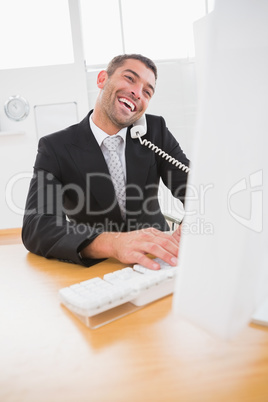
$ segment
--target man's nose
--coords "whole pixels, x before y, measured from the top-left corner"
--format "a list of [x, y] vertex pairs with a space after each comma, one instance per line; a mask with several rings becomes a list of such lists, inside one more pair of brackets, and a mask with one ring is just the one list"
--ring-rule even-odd
[[141, 85], [136, 85], [135, 88], [132, 88], [132, 91], [131, 91], [134, 97], [138, 99], [142, 98], [141, 97], [142, 92], [142, 88]]

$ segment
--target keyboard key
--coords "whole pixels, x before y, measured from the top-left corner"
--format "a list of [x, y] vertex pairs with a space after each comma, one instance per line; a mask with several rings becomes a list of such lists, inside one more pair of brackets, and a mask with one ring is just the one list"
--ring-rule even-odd
[[153, 270], [146, 268], [139, 264], [135, 264], [133, 267], [133, 271], [134, 270], [137, 272], [139, 272], [146, 275], [154, 275], [160, 272], [166, 272], [168, 278], [172, 278], [176, 275], [177, 269], [177, 267], [174, 267], [170, 265], [162, 260], [158, 258], [155, 258], [154, 261], [158, 262], [160, 265], [160, 269], [158, 270]]

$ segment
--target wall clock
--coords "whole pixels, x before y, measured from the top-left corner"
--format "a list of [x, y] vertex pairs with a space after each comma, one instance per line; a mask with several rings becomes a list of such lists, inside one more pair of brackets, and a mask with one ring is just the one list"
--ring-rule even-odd
[[6, 101], [4, 106], [7, 117], [11, 119], [16, 121], [20, 121], [24, 119], [28, 116], [30, 109], [28, 101], [26, 99], [19, 95], [15, 95], [8, 98], [8, 100]]

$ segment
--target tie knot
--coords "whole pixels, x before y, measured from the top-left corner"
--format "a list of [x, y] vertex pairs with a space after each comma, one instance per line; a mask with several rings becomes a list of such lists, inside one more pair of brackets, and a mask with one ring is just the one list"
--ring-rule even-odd
[[115, 151], [121, 142], [122, 140], [123, 139], [119, 136], [111, 136], [113, 137], [109, 137], [105, 138], [103, 142], [105, 146], [106, 146], [109, 151]]

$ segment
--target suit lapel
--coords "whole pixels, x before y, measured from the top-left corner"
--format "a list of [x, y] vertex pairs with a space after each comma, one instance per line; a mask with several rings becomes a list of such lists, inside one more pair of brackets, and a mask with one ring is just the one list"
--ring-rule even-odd
[[[107, 211], [107, 215], [112, 210], [113, 212], [112, 217], [118, 222], [122, 221], [119, 205], [116, 200], [116, 196], [107, 165], [101, 150], [89, 126], [89, 115], [77, 125], [74, 135], [74, 139], [71, 144], [66, 144], [69, 154], [77, 168], [81, 173], [81, 177], [87, 192], [90, 192], [101, 207], [103, 211]], [[126, 207], [129, 212], [139, 211], [142, 207], [143, 197], [143, 193], [153, 153], [149, 151], [147, 147], [141, 145], [138, 139], [132, 139], [130, 135], [129, 128], [126, 139], [126, 148], [125, 152], [126, 160]], [[84, 182], [86, 176], [91, 179], [86, 183]]]
[[127, 210], [128, 212], [141, 210], [142, 206], [144, 188], [148, 174], [148, 171], [151, 163], [151, 159], [153, 154], [152, 152], [148, 152], [148, 147], [141, 145], [139, 139], [132, 139], [128, 130], [126, 145], [126, 158], [127, 180], [126, 196], [127, 198]]
[[119, 206], [116, 200], [116, 196], [107, 165], [101, 150], [90, 128], [88, 116], [78, 124], [73, 143], [67, 145], [68, 151], [76, 166], [81, 173], [83, 182], [87, 176], [87, 183], [84, 183], [87, 194], [87, 199], [91, 198], [88, 194], [92, 194], [101, 207], [102, 211], [108, 214], [113, 210], [113, 218], [118, 221], [122, 220]]

